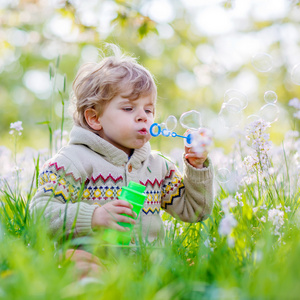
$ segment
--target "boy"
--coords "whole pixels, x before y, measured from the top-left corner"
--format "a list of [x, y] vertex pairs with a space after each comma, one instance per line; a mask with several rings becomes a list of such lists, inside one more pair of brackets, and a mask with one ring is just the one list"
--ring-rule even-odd
[[[125, 227], [120, 226], [118, 222], [132, 223], [140, 230], [145, 241], [163, 240], [164, 234], [163, 224], [159, 213], [161, 208], [175, 217], [187, 222], [197, 222], [206, 218], [211, 212], [213, 205], [213, 173], [211, 163], [207, 158], [207, 152], [199, 155], [186, 148], [183, 178], [178, 172], [175, 165], [156, 153], [151, 152], [149, 141], [151, 137], [149, 129], [154, 119], [157, 90], [151, 74], [131, 57], [117, 55], [104, 58], [100, 63], [86, 64], [80, 68], [73, 84], [74, 119], [75, 125], [70, 134], [70, 142], [45, 164], [39, 177], [39, 188], [31, 203], [31, 209], [44, 209], [44, 215], [49, 221], [50, 230], [53, 234], [61, 234], [64, 226], [66, 235], [72, 233], [74, 237], [90, 235], [97, 229], [109, 228], [125, 232]], [[131, 180], [145, 185], [147, 197], [144, 207], [137, 221], [129, 217], [136, 217], [127, 201], [117, 199], [122, 187], [127, 185]]]

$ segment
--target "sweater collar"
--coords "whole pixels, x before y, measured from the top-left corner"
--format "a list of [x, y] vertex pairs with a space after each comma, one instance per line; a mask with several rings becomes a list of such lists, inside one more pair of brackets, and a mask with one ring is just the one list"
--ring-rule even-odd
[[69, 144], [73, 144], [82, 145], [86, 146], [95, 152], [101, 155], [108, 161], [115, 165], [120, 166], [126, 164], [129, 160], [134, 168], [139, 168], [142, 163], [146, 160], [150, 153], [150, 145], [148, 141], [143, 147], [139, 149], [135, 149], [132, 155], [129, 159], [125, 152], [117, 148], [99, 136], [92, 132], [88, 130], [78, 126], [74, 126], [70, 133], [70, 139]]

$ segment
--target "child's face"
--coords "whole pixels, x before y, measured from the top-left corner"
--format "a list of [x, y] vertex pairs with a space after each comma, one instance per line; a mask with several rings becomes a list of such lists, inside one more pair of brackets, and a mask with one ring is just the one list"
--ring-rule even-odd
[[142, 96], [135, 100], [130, 100], [119, 95], [118, 95], [109, 102], [105, 108], [103, 114], [99, 117], [99, 121], [102, 127], [98, 134], [104, 139], [125, 152], [129, 155], [131, 155], [133, 149], [140, 149], [144, 144], [150, 140], [151, 136], [149, 131], [150, 127], [153, 123], [154, 117], [154, 111], [155, 105], [151, 96]]

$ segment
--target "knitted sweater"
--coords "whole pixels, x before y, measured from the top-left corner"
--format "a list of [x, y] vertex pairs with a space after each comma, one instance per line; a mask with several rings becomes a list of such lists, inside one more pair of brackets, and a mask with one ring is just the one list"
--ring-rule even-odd
[[143, 238], [152, 241], [158, 238], [162, 240], [164, 236], [163, 224], [161, 219], [160, 210], [164, 210], [176, 218], [186, 222], [195, 222], [206, 219], [211, 212], [213, 205], [213, 173], [211, 163], [208, 159], [208, 166], [202, 169], [193, 168], [184, 158], [184, 173], [182, 177], [173, 163], [163, 157], [157, 152], [151, 152], [150, 144], [146, 143], [142, 148], [134, 150], [133, 154], [129, 159], [126, 153], [111, 144], [94, 133], [80, 127], [74, 126], [70, 134], [70, 141], [68, 145], [60, 150], [55, 156], [44, 164], [39, 176], [39, 186], [37, 192], [31, 202], [30, 210], [43, 210], [44, 217], [49, 218], [50, 231], [53, 235], [61, 233], [64, 225], [66, 234], [71, 232], [73, 226], [75, 236], [90, 235], [93, 231], [91, 227], [92, 216], [96, 207], [117, 199], [123, 186], [127, 186], [130, 181], [134, 181], [146, 186], [146, 201], [135, 226], [142, 231]]

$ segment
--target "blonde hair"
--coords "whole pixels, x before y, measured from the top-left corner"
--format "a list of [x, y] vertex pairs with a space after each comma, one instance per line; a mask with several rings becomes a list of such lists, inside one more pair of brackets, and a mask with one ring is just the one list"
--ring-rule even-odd
[[152, 95], [154, 103], [156, 101], [157, 89], [153, 78], [149, 71], [139, 64], [137, 62], [135, 58], [127, 56], [121, 54], [119, 49], [115, 45], [113, 49], [115, 55], [103, 58], [99, 63], [87, 63], [80, 67], [72, 86], [72, 101], [73, 119], [76, 125], [93, 131], [86, 122], [84, 115], [85, 110], [89, 108], [93, 108], [97, 110], [100, 117], [103, 112], [107, 103], [116, 96], [130, 90], [129, 94], [123, 94], [122, 96], [131, 100], [135, 100], [142, 96]]

